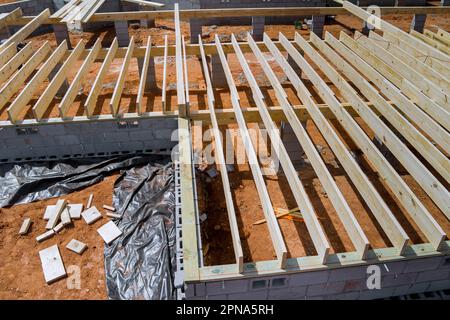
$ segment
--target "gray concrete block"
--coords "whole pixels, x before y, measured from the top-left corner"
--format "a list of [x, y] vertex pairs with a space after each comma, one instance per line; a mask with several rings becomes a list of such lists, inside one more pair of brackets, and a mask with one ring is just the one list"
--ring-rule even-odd
[[416, 281], [418, 274], [419, 273], [407, 273], [403, 274], [394, 274], [382, 276], [381, 285], [382, 288], [388, 287], [399, 286], [405, 285], [412, 284]]
[[423, 33], [424, 28], [426, 20], [427, 15], [425, 14], [414, 14], [413, 19], [411, 23], [411, 29], [412, 29], [418, 32]]
[[[146, 92], [156, 88], [157, 87], [156, 80], [155, 66], [154, 59], [152, 56], [149, 61], [149, 65], [148, 67], [146, 81], [145, 90]], [[141, 76], [142, 77], [144, 58], [138, 58], [138, 64], [139, 72]]]
[[265, 24], [265, 17], [261, 17], [260, 16], [256, 17], [252, 17], [252, 36], [255, 41], [262, 41], [263, 39], [264, 30]]
[[404, 270], [407, 263], [406, 261], [398, 261], [396, 262], [392, 262], [384, 263], [379, 265], [382, 271], [382, 274], [389, 274], [391, 275], [396, 274], [403, 273]]
[[116, 32], [118, 42], [119, 46], [124, 47], [128, 46], [130, 41], [130, 39], [128, 31], [128, 22], [126, 21], [114, 21], [114, 24]]
[[52, 25], [55, 35], [56, 40], [58, 45], [62, 43], [63, 41], [67, 41], [68, 48], [71, 49], [71, 44], [68, 30], [67, 25], [63, 24], [56, 24]]
[[384, 298], [391, 297], [393, 296], [395, 289], [395, 287], [391, 287], [389, 288], [381, 289], [377, 289], [361, 291], [359, 299], [362, 300], [368, 300]]
[[395, 287], [394, 291], [393, 296], [398, 296], [411, 294], [416, 293], [422, 293], [426, 291], [429, 285], [429, 282], [419, 283], [410, 285], [406, 285]]
[[268, 299], [272, 299], [279, 300], [281, 299], [286, 300], [295, 300], [304, 299], [306, 295], [307, 286], [299, 286], [299, 287], [277, 288], [278, 289], [271, 288], [268, 292]]
[[171, 135], [172, 137], [173, 130], [169, 129], [158, 129], [160, 130], [155, 130], [154, 135], [155, 138], [158, 139], [170, 139]]
[[149, 140], [154, 138], [153, 132], [151, 130], [148, 130], [144, 131], [135, 131], [129, 132], [129, 139], [132, 141], [142, 141], [148, 139], [150, 139]]
[[307, 272], [295, 274], [291, 275], [289, 281], [289, 286], [293, 286], [294, 287], [307, 285], [318, 284], [322, 284], [327, 283], [329, 274], [329, 271], [317, 271], [313, 272]]
[[70, 145], [79, 144], [81, 143], [79, 137], [80, 136], [72, 135], [65, 135], [63, 136], [56, 136], [53, 138], [56, 144], [59, 145]]
[[448, 269], [436, 269], [438, 270], [420, 272], [417, 277], [416, 282], [426, 282], [438, 280], [442, 280], [449, 279], [450, 277], [450, 270]]
[[195, 284], [195, 296], [206, 296], [206, 283], [197, 283], [199, 284]]
[[206, 300], [225, 300], [227, 299], [227, 295], [213, 295], [209, 296], [206, 296]]
[[403, 271], [404, 273], [417, 272], [431, 270], [435, 270], [441, 265], [443, 257], [431, 257], [429, 258], [425, 258], [410, 260], [407, 263], [404, 270]]
[[103, 141], [108, 142], [122, 142], [129, 141], [129, 137], [128, 132], [108, 132], [103, 134]]
[[307, 296], [325, 296], [327, 295], [340, 293], [344, 292], [345, 285], [345, 281], [341, 281], [339, 282], [331, 282], [323, 284], [312, 285], [308, 286], [307, 292]]
[[267, 290], [263, 290], [259, 291], [255, 291], [239, 293], [232, 294], [228, 295], [228, 299], [233, 300], [266, 300], [268, 295]]
[[243, 280], [231, 280], [214, 282], [210, 282], [206, 283], [206, 293], [209, 297], [210, 295], [225, 294], [234, 293], [245, 292], [249, 291], [249, 280]]
[[198, 42], [198, 36], [202, 34], [202, 20], [200, 19], [191, 19], [189, 20], [190, 30], [190, 43], [193, 44], [197, 44]]
[[359, 290], [358, 292], [351, 292], [339, 294], [333, 295], [329, 295], [324, 298], [327, 300], [355, 300], [359, 299], [360, 295], [360, 294]]
[[434, 291], [450, 289], [450, 279], [446, 280], [432, 281], [427, 289], [427, 291]]
[[325, 16], [321, 16], [312, 16], [312, 20], [311, 31], [321, 38], [323, 37], [323, 33], [325, 20]]
[[356, 280], [347, 280], [345, 283], [344, 290], [342, 291], [347, 292], [355, 292], [355, 291], [359, 292], [359, 291], [368, 289], [367, 286], [366, 279], [358, 279]]
[[367, 277], [367, 267], [365, 266], [360, 266], [356, 267], [347, 267], [336, 269], [334, 269], [330, 270], [329, 279], [328, 281], [331, 282], [342, 281], [358, 279], [366, 279]]

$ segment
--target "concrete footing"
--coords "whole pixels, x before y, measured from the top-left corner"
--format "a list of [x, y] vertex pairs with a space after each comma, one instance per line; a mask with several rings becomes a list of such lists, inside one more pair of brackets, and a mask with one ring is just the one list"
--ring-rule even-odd
[[[288, 122], [282, 121], [280, 127], [280, 131], [281, 139], [292, 162], [296, 167], [300, 165], [304, 155], [304, 151], [297, 138], [291, 126]], [[304, 128], [306, 128], [306, 121], [301, 123]]]
[[[140, 22], [141, 27], [146, 28], [154, 28], [155, 26], [155, 20], [153, 19], [141, 19]], [[139, 6], [139, 10], [142, 11], [148, 11], [149, 9], [149, 7], [145, 6]]]
[[70, 39], [67, 25], [63, 24], [55, 24], [54, 23], [53, 28], [58, 46], [60, 44], [66, 39], [69, 49], [72, 49]]
[[425, 14], [414, 14], [413, 19], [411, 25], [411, 29], [421, 33], [423, 33], [424, 28], [426, 20], [427, 15]]
[[119, 46], [121, 47], [125, 47], [129, 45], [130, 37], [129, 38], [128, 26], [128, 22], [126, 21], [115, 21], [114, 24], [117, 38]]
[[199, 35], [201, 36], [202, 32], [202, 20], [200, 19], [190, 19], [189, 23], [190, 25], [190, 43], [193, 44], [197, 44]]

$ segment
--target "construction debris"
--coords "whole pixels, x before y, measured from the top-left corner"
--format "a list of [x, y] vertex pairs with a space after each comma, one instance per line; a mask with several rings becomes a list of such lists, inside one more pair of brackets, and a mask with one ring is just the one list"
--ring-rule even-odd
[[[287, 218], [291, 220], [298, 221], [303, 221], [303, 217], [299, 210], [299, 208], [295, 208], [291, 210], [284, 209], [280, 208], [275, 208], [274, 210], [276, 214], [276, 218], [278, 219], [283, 218]], [[262, 219], [253, 223], [253, 225], [259, 225], [265, 223], [266, 223], [266, 219]]]
[[49, 219], [47, 225], [46, 224], [46, 229], [53, 229], [57, 224], [60, 218], [61, 214], [64, 209], [66, 205], [66, 201], [67, 200], [62, 199], [58, 200], [56, 205], [54, 209], [53, 208], [53, 213]]
[[67, 249], [72, 251], [76, 253], [81, 255], [87, 248], [87, 246], [86, 244], [75, 239], [72, 239], [66, 246]]
[[106, 212], [106, 216], [111, 217], [109, 218], [120, 219], [121, 217], [121, 215], [119, 214], [107, 211]]
[[39, 251], [39, 254], [44, 274], [45, 280], [48, 284], [60, 279], [66, 276], [66, 272], [59, 250], [57, 244], [50, 247]]
[[81, 213], [83, 210], [83, 204], [70, 204], [69, 203], [68, 208], [70, 214], [70, 218], [73, 219], [81, 219]]
[[56, 225], [54, 229], [53, 227], [53, 229], [55, 233], [59, 233], [64, 227], [65, 226], [61, 221], [57, 226]]
[[86, 205], [86, 209], [89, 209], [92, 205], [93, 198], [93, 194], [91, 193], [89, 197]]
[[97, 231], [104, 240], [106, 244], [109, 244], [122, 235], [122, 232], [116, 225], [113, 221], [110, 221], [98, 229], [97, 230]]
[[93, 206], [86, 210], [81, 214], [83, 218], [88, 225], [92, 224], [98, 220], [102, 218], [102, 216], [95, 206]]
[[54, 236], [55, 235], [55, 231], [52, 229], [42, 234], [37, 237], [36, 236], [36, 240], [37, 242], [41, 242], [50, 238]]
[[106, 205], [103, 205], [103, 208], [112, 212], [115, 212], [116, 211], [114, 207]]
[[19, 235], [24, 235], [28, 232], [31, 225], [31, 220], [30, 218], [26, 218], [23, 222], [19, 231]]
[[60, 218], [62, 223], [64, 227], [65, 226], [71, 223], [71, 220], [69, 211], [67, 207], [62, 211]]

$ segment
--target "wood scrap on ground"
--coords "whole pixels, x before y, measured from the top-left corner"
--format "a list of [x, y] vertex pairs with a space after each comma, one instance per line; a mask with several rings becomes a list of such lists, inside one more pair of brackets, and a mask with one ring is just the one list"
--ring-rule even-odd
[[[293, 209], [289, 210], [281, 208], [275, 208], [274, 210], [276, 214], [276, 219], [285, 218], [296, 221], [303, 221], [303, 217], [298, 207]], [[259, 225], [265, 223], [266, 223], [266, 219], [262, 219], [253, 223], [253, 225]]]

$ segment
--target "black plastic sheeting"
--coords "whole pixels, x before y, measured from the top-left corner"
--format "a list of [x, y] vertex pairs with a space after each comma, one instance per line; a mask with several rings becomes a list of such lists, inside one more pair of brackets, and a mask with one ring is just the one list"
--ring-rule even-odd
[[121, 175], [115, 182], [113, 201], [115, 209], [123, 217], [115, 222], [124, 234], [109, 245], [105, 245], [105, 267], [107, 291], [110, 299], [135, 299], [158, 300], [175, 298], [175, 289], [173, 285], [173, 275], [175, 271], [175, 200], [174, 169], [169, 157], [153, 156], [120, 156], [105, 160], [93, 159], [83, 159], [60, 162], [44, 162], [0, 167], [0, 207], [57, 197], [85, 188], [101, 181], [107, 176], [121, 169]]

